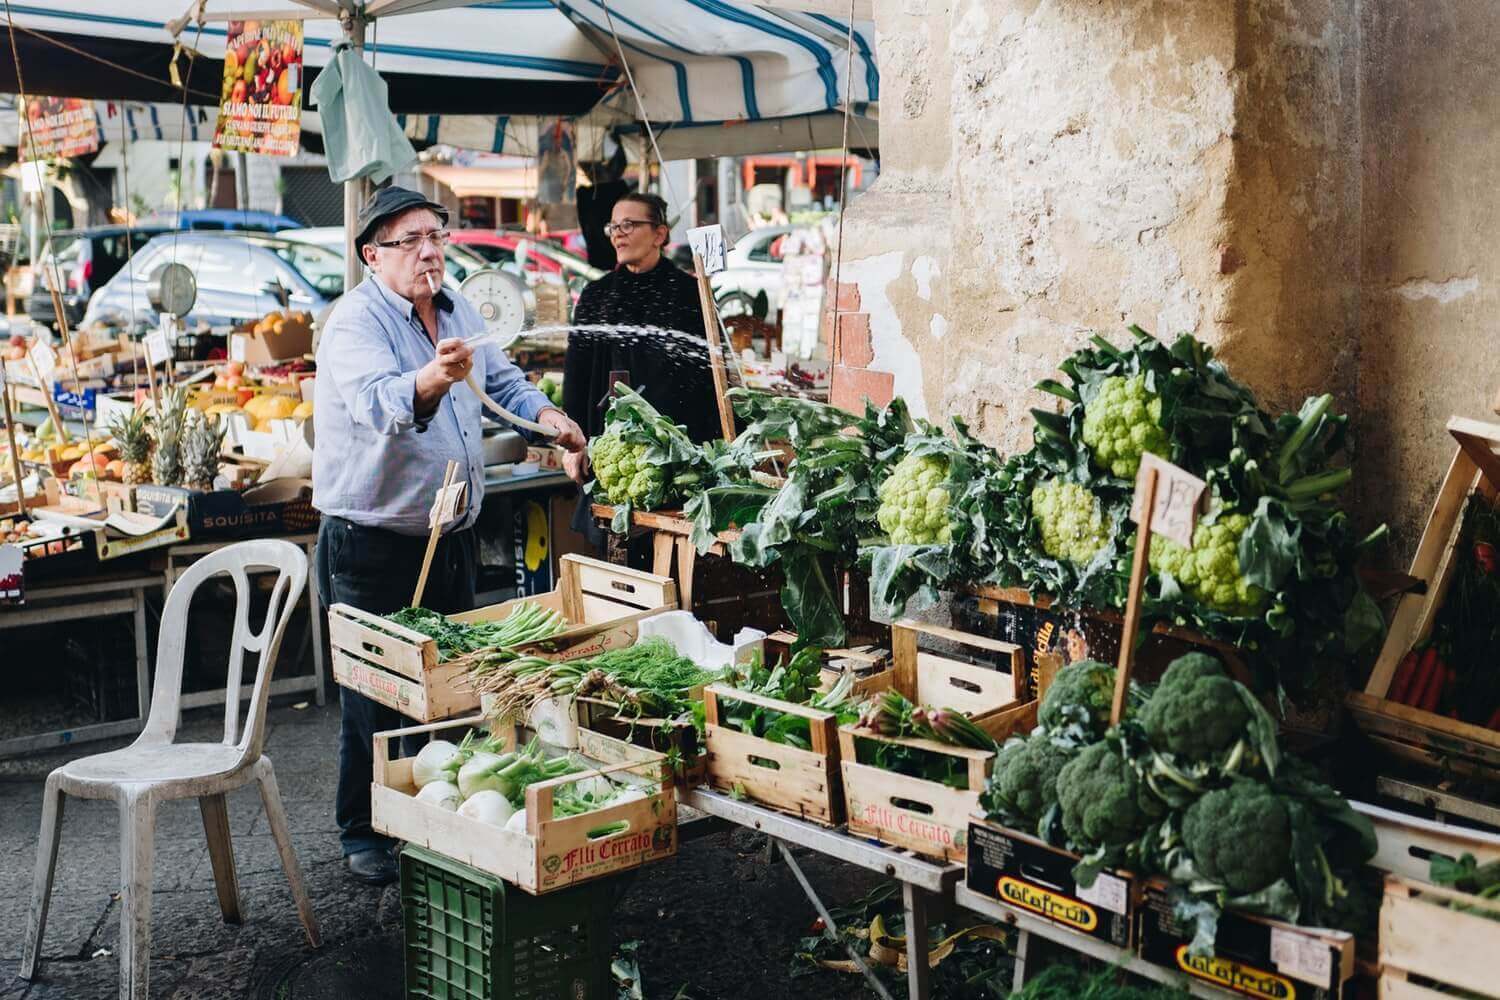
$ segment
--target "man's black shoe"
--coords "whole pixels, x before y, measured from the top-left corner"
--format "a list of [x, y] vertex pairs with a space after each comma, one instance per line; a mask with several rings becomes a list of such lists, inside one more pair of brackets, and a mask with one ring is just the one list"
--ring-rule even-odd
[[397, 861], [387, 848], [373, 848], [348, 854], [346, 861], [349, 872], [354, 878], [372, 885], [381, 886], [389, 884], [397, 880], [399, 873]]

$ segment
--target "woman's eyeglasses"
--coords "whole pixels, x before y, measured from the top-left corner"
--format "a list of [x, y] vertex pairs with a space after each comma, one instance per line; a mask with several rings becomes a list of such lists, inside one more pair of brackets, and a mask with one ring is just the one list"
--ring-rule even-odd
[[636, 220], [626, 219], [619, 222], [613, 222], [606, 224], [603, 228], [606, 236], [611, 237], [617, 234], [628, 236], [634, 231], [635, 227], [640, 226], [654, 227], [659, 224], [649, 220]]
[[416, 250], [425, 241], [431, 241], [436, 248], [441, 249], [449, 240], [451, 235], [449, 231], [440, 229], [428, 233], [408, 235], [396, 240], [388, 241], [374, 241], [374, 245], [403, 252]]

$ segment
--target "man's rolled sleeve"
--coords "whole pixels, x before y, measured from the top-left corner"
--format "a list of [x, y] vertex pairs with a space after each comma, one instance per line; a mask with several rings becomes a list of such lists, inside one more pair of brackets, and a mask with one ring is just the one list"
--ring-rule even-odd
[[385, 435], [396, 435], [417, 425], [414, 409], [417, 372], [403, 372], [386, 338], [381, 334], [375, 318], [362, 311], [343, 321], [331, 325], [323, 351], [326, 361], [320, 358], [319, 377], [332, 379], [353, 420]]

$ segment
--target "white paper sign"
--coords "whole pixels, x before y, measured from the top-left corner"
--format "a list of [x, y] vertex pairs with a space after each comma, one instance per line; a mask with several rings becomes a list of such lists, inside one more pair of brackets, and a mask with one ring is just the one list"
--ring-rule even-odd
[[50, 379], [56, 367], [57, 361], [57, 354], [50, 345], [39, 340], [30, 350], [30, 358], [36, 368], [39, 378], [45, 382]]
[[1270, 949], [1272, 961], [1279, 971], [1326, 988], [1332, 988], [1333, 969], [1332, 952], [1328, 945], [1308, 935], [1272, 927]]
[[1138, 524], [1144, 520], [1145, 483], [1148, 476], [1155, 475], [1156, 483], [1150, 521], [1151, 530], [1190, 549], [1193, 534], [1206, 492], [1206, 482], [1150, 452], [1142, 454], [1130, 518]]
[[1127, 893], [1127, 885], [1124, 880], [1108, 874], [1100, 873], [1091, 887], [1076, 886], [1076, 892], [1079, 899], [1105, 910], [1119, 914], [1126, 913]]
[[148, 365], [154, 366], [167, 360], [171, 353], [166, 334], [164, 330], [156, 329], [147, 334], [144, 341], [144, 347]]
[[460, 518], [467, 508], [467, 482], [455, 482], [446, 488], [439, 490], [429, 516], [429, 526], [438, 525], [445, 526]]
[[230, 360], [235, 362], [244, 363], [246, 359], [248, 336], [244, 334], [232, 334], [229, 338], [229, 352]]
[[721, 224], [688, 229], [688, 236], [692, 252], [702, 259], [705, 274], [711, 275], [725, 269], [726, 265], [726, 249], [723, 230]]

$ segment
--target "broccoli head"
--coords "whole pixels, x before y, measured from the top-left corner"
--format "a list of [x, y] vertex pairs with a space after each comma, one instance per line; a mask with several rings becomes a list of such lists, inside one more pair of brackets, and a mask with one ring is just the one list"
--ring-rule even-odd
[[1008, 742], [997, 754], [991, 776], [986, 785], [981, 802], [989, 815], [1036, 822], [1057, 800], [1056, 784], [1058, 775], [1073, 755], [1073, 751], [1052, 741], [1044, 732], [1034, 731], [1028, 739]]
[[1251, 714], [1241, 699], [1236, 685], [1216, 659], [1203, 653], [1189, 653], [1172, 662], [1138, 717], [1155, 749], [1201, 761], [1227, 750], [1243, 735]]
[[1059, 480], [1050, 480], [1036, 485], [1031, 496], [1031, 509], [1041, 535], [1043, 549], [1049, 556], [1085, 567], [1108, 542], [1112, 533], [1112, 525], [1104, 515], [1098, 498], [1082, 485]]
[[1060, 670], [1045, 693], [1038, 711], [1038, 723], [1054, 733], [1071, 723], [1077, 723], [1096, 736], [1101, 736], [1108, 724], [1113, 698], [1116, 671], [1110, 665], [1091, 660], [1081, 660], [1067, 665]]
[[1165, 815], [1165, 806], [1151, 792], [1111, 741], [1090, 744], [1062, 768], [1057, 779], [1057, 792], [1063, 827], [1071, 844], [1082, 849], [1125, 844], [1137, 838], [1151, 823]]
[[1200, 522], [1194, 532], [1192, 549], [1187, 549], [1159, 534], [1151, 538], [1149, 564], [1153, 572], [1171, 574], [1189, 596], [1206, 606], [1230, 615], [1251, 616], [1257, 614], [1268, 596], [1264, 590], [1251, 584], [1242, 574], [1239, 559], [1239, 543], [1251, 520], [1246, 514], [1221, 515], [1211, 523]]
[[1082, 440], [1088, 446], [1097, 465], [1119, 478], [1133, 480], [1137, 473], [1142, 453], [1149, 452], [1166, 457], [1170, 455], [1169, 440], [1161, 425], [1162, 404], [1160, 398], [1148, 388], [1143, 375], [1109, 377], [1103, 380], [1098, 393], [1086, 406], [1082, 428]]
[[1225, 886], [1234, 896], [1256, 892], [1289, 875], [1292, 840], [1290, 816], [1283, 800], [1264, 784], [1243, 779], [1221, 789], [1208, 792], [1191, 805], [1184, 814], [1182, 828], [1183, 842], [1202, 876]]
[[911, 544], [946, 544], [951, 540], [950, 496], [945, 484], [948, 474], [948, 460], [940, 455], [912, 455], [902, 458], [879, 488], [878, 523], [894, 545]]

